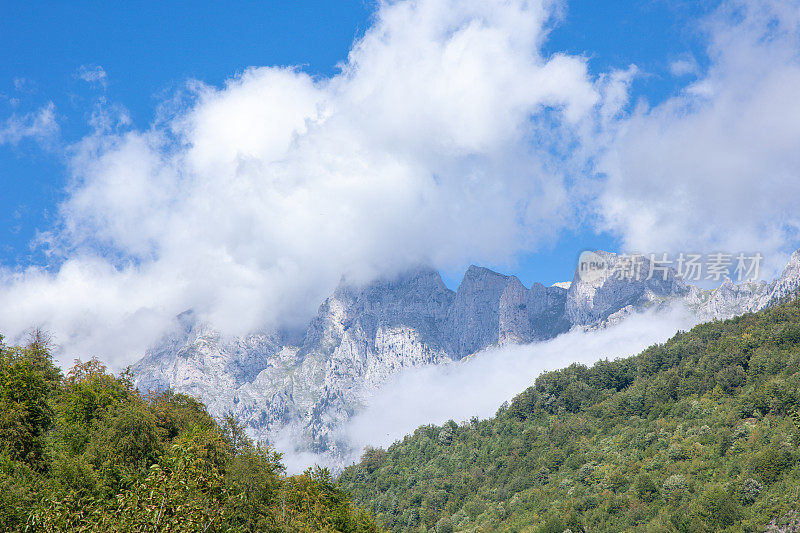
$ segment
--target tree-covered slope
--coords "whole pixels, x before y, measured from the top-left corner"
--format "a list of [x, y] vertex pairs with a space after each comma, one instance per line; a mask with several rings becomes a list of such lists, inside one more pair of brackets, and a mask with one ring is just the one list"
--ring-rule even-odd
[[41, 336], [37, 336], [26, 348], [4, 346], [0, 336], [0, 531], [55, 532], [297, 532], [378, 532], [372, 516], [352, 505], [325, 470], [317, 469], [295, 476], [285, 476], [279, 453], [252, 443], [235, 420], [227, 417], [221, 427], [198, 401], [183, 395], [168, 393], [148, 397], [138, 394], [127, 375], [113, 377], [96, 360], [77, 364], [65, 378], [53, 364]]
[[338, 480], [356, 501], [371, 508], [383, 524], [395, 531], [632, 531], [763, 531], [770, 521], [798, 508], [800, 496], [800, 418], [797, 411], [800, 392], [800, 303], [791, 302], [754, 314], [698, 326], [631, 358], [597, 363], [592, 368], [576, 365], [540, 376], [535, 384], [497, 412], [493, 419], [422, 427], [387, 450], [368, 449], [359, 464], [349, 467]]

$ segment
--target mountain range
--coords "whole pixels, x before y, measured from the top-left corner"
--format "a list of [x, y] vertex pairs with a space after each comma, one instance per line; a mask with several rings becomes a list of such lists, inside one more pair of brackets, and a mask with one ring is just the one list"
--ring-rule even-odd
[[[342, 467], [352, 455], [351, 445], [338, 431], [392, 377], [405, 370], [433, 365], [456, 364], [466, 357], [494, 346], [540, 342], [576, 328], [597, 329], [625, 320], [627, 316], [650, 309], [660, 310], [682, 305], [693, 313], [699, 322], [730, 317], [761, 309], [795, 291], [800, 285], [800, 251], [796, 251], [776, 281], [735, 284], [728, 280], [715, 289], [704, 290], [685, 282], [672, 268], [665, 268], [664, 276], [627, 278], [614, 275], [613, 267], [587, 278], [576, 269], [572, 281], [546, 286], [536, 283], [527, 289], [516, 276], [503, 275], [483, 267], [470, 266], [455, 292], [447, 288], [436, 270], [420, 267], [392, 277], [357, 286], [342, 282], [324, 302], [301, 335], [265, 330], [238, 337], [227, 337], [189, 311], [176, 317], [174, 327], [131, 368], [139, 390], [173, 390], [200, 398], [215, 417], [232, 412], [246, 427], [250, 436], [275, 443], [283, 442], [297, 450], [326, 455], [334, 470]], [[612, 253], [595, 252], [610, 268], [624, 259]], [[649, 263], [645, 258], [642, 271], [648, 271]]]

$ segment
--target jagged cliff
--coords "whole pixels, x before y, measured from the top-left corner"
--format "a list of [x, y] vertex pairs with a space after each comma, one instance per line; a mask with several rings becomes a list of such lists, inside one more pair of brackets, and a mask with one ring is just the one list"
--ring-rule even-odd
[[[242, 337], [224, 338], [212, 327], [198, 321], [190, 311], [176, 318], [174, 330], [132, 367], [139, 389], [171, 389], [200, 397], [217, 416], [230, 411], [240, 418], [253, 436], [275, 442], [282, 439], [303, 450], [329, 454], [332, 465], [349, 454], [348, 444], [337, 431], [389, 377], [409, 368], [452, 363], [490, 346], [547, 340], [574, 327], [594, 329], [622, 320], [628, 315], [647, 308], [685, 305], [697, 314], [699, 320], [728, 317], [762, 308], [796, 290], [800, 284], [800, 253], [795, 253], [781, 276], [772, 283], [724, 284], [708, 292], [684, 283], [672, 270], [652, 279], [621, 279], [608, 273], [588, 278], [576, 272], [571, 283], [548, 287], [535, 283], [529, 290], [516, 278], [472, 265], [455, 293], [446, 287], [437, 271], [421, 267], [394, 278], [377, 280], [361, 288], [343, 283], [321, 305], [300, 340], [279, 332], [258, 332]], [[595, 252], [612, 266], [619, 259], [615, 254]]]

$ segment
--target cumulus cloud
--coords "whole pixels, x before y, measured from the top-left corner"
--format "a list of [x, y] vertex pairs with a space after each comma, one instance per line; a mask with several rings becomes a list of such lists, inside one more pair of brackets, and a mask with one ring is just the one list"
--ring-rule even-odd
[[[385, 447], [424, 424], [442, 424], [448, 420], [464, 421], [474, 416], [485, 418], [493, 416], [501, 403], [509, 400], [533, 384], [537, 376], [544, 372], [562, 368], [574, 362], [590, 365], [601, 359], [612, 359], [634, 355], [653, 344], [663, 342], [680, 330], [688, 330], [697, 320], [684, 310], [676, 308], [666, 313], [646, 313], [632, 316], [619, 324], [605, 329], [588, 332], [576, 330], [542, 343], [509, 346], [485, 350], [468, 359], [448, 365], [421, 368], [401, 373], [369, 400], [366, 409], [352, 418], [343, 430], [343, 438], [359, 451], [368, 445]], [[297, 464], [307, 464], [308, 456], [300, 456]]]
[[768, 0], [756, 2], [736, 1], [725, 3], [706, 24], [710, 67], [680, 94], [653, 108], [641, 106], [622, 122], [602, 169], [607, 175], [600, 207], [607, 228], [620, 234], [629, 249], [642, 252], [673, 251], [760, 251], [772, 262], [764, 274], [779, 267], [789, 247], [797, 243], [800, 224], [800, 122], [800, 6], [793, 0]]
[[[586, 58], [567, 54], [542, 55], [541, 46], [561, 9], [552, 0], [418, 0], [379, 3], [372, 24], [332, 77], [313, 77], [297, 68], [251, 67], [219, 88], [192, 81], [179, 96], [161, 106], [158, 119], [147, 129], [132, 129], [124, 108], [103, 102], [92, 115], [93, 133], [69, 148], [70, 182], [57, 226], [39, 236], [54, 261], [49, 269], [19, 268], [3, 271], [0, 299], [16, 303], [0, 309], [0, 329], [13, 338], [33, 324], [51, 329], [63, 348], [61, 359], [99, 354], [117, 368], [133, 361], [174, 315], [190, 308], [228, 334], [305, 322], [342, 276], [357, 282], [422, 263], [449, 270], [471, 262], [497, 264], [535, 249], [592, 212], [600, 217], [600, 228], [619, 234], [629, 252], [760, 251], [778, 266], [790, 243], [797, 241], [800, 211], [800, 119], [797, 5], [790, 0], [726, 3], [707, 24], [710, 66], [678, 95], [653, 108], [643, 105], [624, 115], [636, 66], [590, 76]], [[0, 142], [15, 142], [55, 127], [51, 105], [35, 115], [12, 118], [0, 127]], [[91, 67], [79, 74], [95, 84], [106, 81], [103, 69]]]
[[[539, 51], [558, 5], [550, 1], [423, 0], [380, 3], [372, 26], [352, 48], [338, 75], [317, 79], [296, 68], [251, 68], [216, 88], [192, 81], [187, 88], [188, 98], [146, 130], [102, 127], [70, 149], [71, 184], [60, 210], [61, 224], [40, 238], [62, 263], [49, 271], [32, 269], [4, 273], [0, 299], [16, 303], [0, 310], [0, 328], [13, 336], [34, 323], [52, 330], [63, 347], [62, 361], [77, 355], [101, 355], [117, 367], [131, 362], [168, 321], [159, 321], [189, 308], [227, 333], [242, 333], [254, 328], [303, 323], [342, 276], [358, 281], [425, 262], [440, 267], [507, 259], [520, 250], [532, 249], [570, 222], [580, 186], [563, 159], [595, 109], [601, 108], [608, 83], [589, 77], [585, 58], [561, 54], [545, 57]], [[103, 69], [87, 69], [81, 75], [89, 81], [104, 82]]]
[[17, 145], [24, 139], [32, 139], [38, 142], [49, 142], [59, 131], [59, 126], [56, 117], [54, 104], [51, 102], [33, 112], [22, 115], [15, 114], [0, 123], [0, 145], [5, 144]]

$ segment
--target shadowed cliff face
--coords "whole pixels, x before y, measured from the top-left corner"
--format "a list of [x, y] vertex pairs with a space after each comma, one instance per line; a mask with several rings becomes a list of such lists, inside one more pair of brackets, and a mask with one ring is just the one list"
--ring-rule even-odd
[[[176, 318], [174, 330], [132, 367], [139, 389], [171, 388], [200, 397], [217, 417], [229, 411], [240, 417], [254, 437], [285, 442], [299, 449], [330, 454], [333, 463], [349, 454], [348, 444], [340, 435], [342, 426], [365, 406], [378, 389], [393, 376], [408, 369], [450, 364], [491, 346], [528, 343], [550, 339], [573, 328], [598, 329], [620, 321], [640, 311], [685, 306], [701, 320], [724, 318], [761, 308], [799, 288], [800, 254], [795, 252], [781, 277], [772, 283], [726, 284], [708, 292], [686, 284], [669, 269], [665, 278], [628, 280], [608, 275], [583, 280], [577, 271], [569, 288], [536, 284], [527, 289], [517, 278], [472, 265], [455, 293], [446, 287], [437, 271], [419, 267], [396, 277], [374, 281], [362, 287], [343, 283], [320, 306], [301, 338], [274, 331], [260, 331], [243, 337], [223, 338], [211, 325], [199, 323], [190, 311]], [[597, 251], [610, 265], [619, 260], [616, 255]]]
[[678, 277], [673, 269], [667, 269], [665, 274], [661, 273], [650, 277], [651, 264], [647, 258], [643, 258], [638, 268], [639, 275], [633, 279], [627, 279], [614, 273], [620, 261], [619, 257], [612, 253], [598, 251], [593, 253], [604, 261], [608, 267], [601, 273], [590, 278], [582, 277], [577, 269], [567, 294], [565, 309], [566, 318], [571, 325], [588, 326], [607, 319], [614, 314], [629, 306], [639, 308], [664, 299], [684, 297], [689, 293], [689, 287]]
[[504, 292], [511, 278], [481, 267], [470, 266], [457, 290], [453, 306], [449, 309], [451, 347], [454, 358], [459, 359], [497, 341], [499, 329], [500, 303]]
[[546, 287], [535, 282], [530, 289], [526, 289], [516, 277], [512, 276], [504, 289], [499, 306], [499, 333], [497, 343], [502, 345], [507, 344], [520, 344], [549, 339], [568, 330], [570, 326], [564, 315], [567, 290], [556, 286]]

